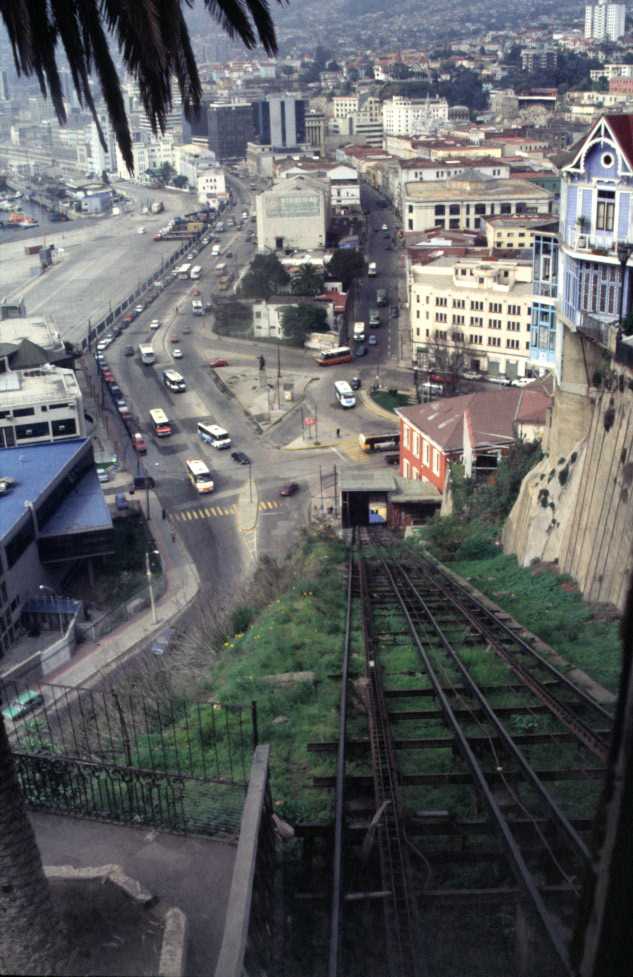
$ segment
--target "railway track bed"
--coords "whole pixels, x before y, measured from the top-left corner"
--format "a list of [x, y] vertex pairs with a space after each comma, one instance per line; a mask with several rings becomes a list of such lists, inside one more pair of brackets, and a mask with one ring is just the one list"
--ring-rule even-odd
[[[385, 531], [361, 530], [350, 547], [348, 571], [348, 624], [341, 679], [342, 698], [338, 741], [309, 745], [322, 762], [336, 755], [336, 769], [314, 778], [314, 785], [334, 790], [336, 815], [331, 848], [332, 866], [328, 977], [382, 974], [392, 977], [507, 976], [552, 977], [571, 973], [568, 946], [583, 875], [589, 861], [588, 834], [601, 787], [609, 744], [611, 714], [527, 641], [502, 612], [496, 613], [434, 562], [398, 555]], [[489, 934], [478, 951], [472, 942], [474, 933]]]

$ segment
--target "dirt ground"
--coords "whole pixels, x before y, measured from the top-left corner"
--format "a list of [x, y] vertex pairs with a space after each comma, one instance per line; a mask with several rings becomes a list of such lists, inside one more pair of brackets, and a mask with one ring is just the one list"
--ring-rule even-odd
[[163, 928], [163, 910], [160, 905], [148, 909], [138, 905], [113, 884], [107, 882], [51, 880], [52, 895], [68, 934], [69, 943], [73, 947], [70, 966], [66, 972], [69, 977], [149, 977], [158, 972]]

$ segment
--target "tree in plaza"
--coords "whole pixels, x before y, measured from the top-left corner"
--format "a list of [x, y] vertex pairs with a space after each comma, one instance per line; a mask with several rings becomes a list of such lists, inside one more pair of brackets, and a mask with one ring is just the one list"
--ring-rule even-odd
[[282, 324], [284, 336], [289, 339], [297, 346], [303, 346], [308, 333], [315, 332], [328, 332], [328, 326], [325, 308], [318, 306], [306, 304], [301, 304], [294, 306], [288, 306], [282, 313]]
[[171, 181], [172, 185], [178, 188], [187, 188], [189, 185], [189, 181], [185, 176], [181, 175], [175, 175]]
[[451, 392], [456, 389], [460, 376], [467, 367], [468, 351], [459, 338], [460, 333], [451, 337], [451, 345], [437, 335], [437, 330], [435, 335], [426, 342], [423, 350], [418, 353], [418, 367], [415, 378], [417, 400], [421, 402], [421, 384], [425, 382], [432, 382], [431, 375], [440, 375], [442, 384]]
[[273, 295], [286, 291], [290, 279], [287, 272], [275, 254], [264, 254], [256, 255], [248, 271], [242, 280], [240, 294], [244, 297], [266, 299]]
[[0, 974], [58, 974], [64, 972], [69, 950], [52, 902], [40, 855], [18, 783], [9, 741], [3, 720], [0, 715], [0, 876], [2, 883], [0, 891]]
[[366, 272], [366, 263], [363, 255], [359, 250], [342, 248], [336, 250], [326, 267], [326, 279], [334, 281], [341, 281], [343, 290], [347, 292], [354, 278], [363, 276]]
[[[182, 0], [70, 0], [45, 3], [40, 0], [2, 0], [0, 14], [9, 38], [18, 75], [37, 78], [42, 95], [50, 96], [59, 122], [65, 125], [67, 118], [59, 67], [62, 54], [69, 67], [80, 104], [91, 112], [104, 150], [106, 144], [90, 84], [91, 73], [95, 69], [112, 128], [123, 158], [130, 172], [134, 169], [132, 142], [117, 62], [122, 64], [121, 78], [128, 73], [138, 82], [143, 105], [154, 132], [165, 131], [166, 116], [172, 105], [172, 77], [176, 80], [187, 120], [191, 120], [200, 109], [202, 88], [192, 48]], [[243, 4], [228, 0], [204, 0], [205, 6], [218, 25], [216, 30], [239, 40], [250, 50], [260, 42], [269, 55], [277, 52], [276, 35], [267, 0], [246, 0]]]
[[291, 283], [291, 291], [293, 295], [314, 296], [318, 295], [323, 292], [324, 284], [324, 274], [309, 264], [305, 264], [292, 276]]

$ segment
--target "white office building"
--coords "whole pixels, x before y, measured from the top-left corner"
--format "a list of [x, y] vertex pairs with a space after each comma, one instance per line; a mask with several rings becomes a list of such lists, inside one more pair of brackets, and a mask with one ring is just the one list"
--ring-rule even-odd
[[34, 369], [10, 371], [0, 374], [0, 448], [20, 447], [25, 445], [59, 441], [85, 436], [85, 424], [82, 395], [74, 371], [67, 369], [47, 365]]
[[311, 250], [324, 248], [327, 229], [330, 217], [330, 187], [322, 181], [301, 176], [283, 180], [271, 189], [256, 196], [257, 241], [258, 251], [284, 250], [290, 248], [297, 250]]
[[585, 38], [601, 41], [608, 41], [615, 42], [625, 34], [625, 22], [626, 8], [625, 4], [611, 3], [606, 0], [599, 0], [598, 4], [585, 6]]
[[415, 99], [402, 96], [394, 96], [383, 103], [382, 111], [383, 115], [383, 129], [385, 135], [394, 135], [413, 136], [422, 134], [448, 122], [448, 103], [446, 99], [437, 98]]

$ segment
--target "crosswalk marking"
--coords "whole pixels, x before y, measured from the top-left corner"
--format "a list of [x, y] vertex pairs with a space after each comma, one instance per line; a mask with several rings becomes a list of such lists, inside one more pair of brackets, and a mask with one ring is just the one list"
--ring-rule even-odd
[[172, 518], [176, 521], [190, 521], [195, 520], [231, 516], [235, 515], [237, 511], [237, 506], [235, 505], [224, 507], [218, 505], [206, 507], [199, 509], [184, 510], [173, 514]]
[[261, 501], [259, 504], [259, 510], [270, 510], [275, 509], [279, 507], [279, 502], [271, 500], [266, 501]]

